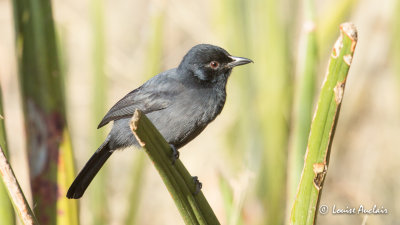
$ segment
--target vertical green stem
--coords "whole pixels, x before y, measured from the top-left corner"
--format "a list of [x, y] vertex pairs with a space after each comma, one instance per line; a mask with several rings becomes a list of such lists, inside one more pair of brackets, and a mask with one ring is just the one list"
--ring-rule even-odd
[[[107, 90], [107, 78], [104, 69], [106, 63], [104, 23], [104, 0], [91, 0], [92, 29], [92, 67], [93, 71], [92, 78], [92, 95], [91, 124], [90, 128], [92, 129], [96, 128], [98, 124], [106, 112]], [[91, 186], [90, 197], [90, 205], [92, 220], [92, 224], [99, 225], [109, 224], [108, 218], [109, 214], [107, 200], [106, 186], [107, 166], [103, 166], [105, 167], [98, 173]], [[93, 149], [89, 149], [91, 155], [97, 147], [101, 145], [105, 138], [104, 128], [95, 132], [90, 132], [94, 134], [91, 141]]]
[[64, 224], [72, 225], [78, 223], [77, 206], [76, 201], [69, 201], [64, 197], [73, 177], [73, 159], [69, 133], [67, 127], [63, 80], [61, 72], [52, 13], [51, 2], [46, 0], [31, 1], [27, 0], [13, 0], [16, 37], [16, 49], [18, 60], [20, 86], [21, 86], [27, 141], [27, 146], [32, 192], [35, 204], [35, 210], [37, 218], [42, 225], [49, 224]]
[[293, 113], [293, 124], [289, 149], [288, 162], [287, 200], [287, 211], [290, 212], [290, 208], [294, 200], [295, 193], [299, 182], [304, 162], [304, 156], [307, 146], [307, 142], [310, 129], [314, 97], [315, 95], [315, 84], [318, 55], [317, 48], [315, 22], [315, 0], [303, 0], [304, 15], [301, 40], [299, 44], [299, 53], [295, 83], [295, 89]]
[[258, 17], [256, 30], [254, 35], [260, 38], [254, 49], [256, 70], [263, 75], [257, 76], [258, 91], [257, 95], [258, 109], [263, 138], [263, 151], [260, 171], [258, 175], [258, 193], [263, 202], [266, 214], [265, 224], [283, 224], [284, 220], [286, 187], [286, 166], [288, 134], [288, 126], [290, 107], [290, 98], [292, 90], [289, 73], [291, 59], [288, 53], [288, 38], [287, 28], [280, 15], [282, 11], [282, 2], [274, 0], [260, 0], [255, 7], [255, 12]]
[[330, 151], [339, 115], [340, 108], [343, 98], [344, 90], [348, 73], [352, 60], [357, 41], [357, 31], [353, 24], [345, 23], [340, 26], [340, 36], [334, 46], [326, 75], [318, 101], [311, 127], [307, 148], [305, 162], [295, 202], [293, 206], [290, 220], [291, 224], [307, 225], [316, 224], [317, 209], [329, 162]]

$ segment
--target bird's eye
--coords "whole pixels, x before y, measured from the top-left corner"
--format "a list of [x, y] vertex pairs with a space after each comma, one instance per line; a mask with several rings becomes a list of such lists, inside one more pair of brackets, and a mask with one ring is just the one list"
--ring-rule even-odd
[[217, 69], [219, 67], [219, 63], [216, 61], [211, 61], [213, 62], [209, 62], [211, 63], [209, 64], [212, 69]]

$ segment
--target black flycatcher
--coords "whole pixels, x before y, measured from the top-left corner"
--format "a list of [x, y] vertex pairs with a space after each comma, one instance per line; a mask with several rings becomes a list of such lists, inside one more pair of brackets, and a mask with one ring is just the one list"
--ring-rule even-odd
[[136, 109], [143, 111], [161, 133], [168, 143], [178, 150], [202, 132], [208, 124], [216, 118], [223, 108], [226, 98], [226, 84], [233, 67], [253, 62], [250, 59], [232, 56], [225, 50], [219, 47], [207, 44], [201, 44], [195, 46], [186, 54], [178, 67], [161, 73], [155, 76], [138, 88], [129, 93], [114, 105], [99, 124], [99, 128], [114, 120], [112, 129], [104, 142], [89, 160], [73, 182], [67, 193], [67, 197], [77, 199], [82, 196], [90, 183], [103, 165], [115, 150], [128, 147], [132, 145], [139, 146], [137, 141], [131, 131], [129, 123]]

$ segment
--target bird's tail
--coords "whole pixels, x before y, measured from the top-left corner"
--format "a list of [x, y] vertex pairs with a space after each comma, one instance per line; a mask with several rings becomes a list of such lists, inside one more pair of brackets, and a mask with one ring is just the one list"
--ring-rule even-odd
[[113, 152], [109, 147], [108, 140], [106, 140], [96, 151], [89, 160], [84, 167], [79, 173], [78, 175], [71, 185], [67, 193], [67, 198], [78, 199], [82, 197], [84, 193], [88, 186], [101, 168], [109, 157], [110, 157]]

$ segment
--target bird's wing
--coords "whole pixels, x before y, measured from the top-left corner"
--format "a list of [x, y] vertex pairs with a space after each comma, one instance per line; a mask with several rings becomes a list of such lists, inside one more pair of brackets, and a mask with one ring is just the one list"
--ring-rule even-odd
[[99, 128], [105, 125], [111, 121], [117, 120], [123, 118], [131, 117], [136, 109], [143, 111], [145, 114], [151, 112], [160, 110], [168, 107], [172, 102], [175, 96], [182, 90], [183, 86], [178, 82], [174, 79], [168, 77], [162, 74], [154, 77], [143, 85], [129, 93], [116, 103], [108, 112], [104, 117], [98, 126]]

